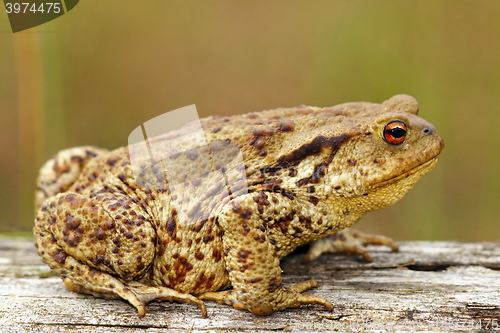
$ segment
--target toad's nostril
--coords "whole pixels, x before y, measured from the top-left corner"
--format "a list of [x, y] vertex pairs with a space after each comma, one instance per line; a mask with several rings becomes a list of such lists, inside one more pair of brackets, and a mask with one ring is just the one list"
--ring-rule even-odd
[[428, 128], [426, 128], [422, 131], [426, 134], [427, 134], [431, 132], [432, 131]]

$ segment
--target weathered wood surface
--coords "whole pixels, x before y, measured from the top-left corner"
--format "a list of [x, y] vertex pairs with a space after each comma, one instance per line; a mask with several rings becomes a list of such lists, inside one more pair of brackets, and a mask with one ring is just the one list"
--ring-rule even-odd
[[138, 317], [134, 308], [124, 301], [99, 299], [67, 291], [59, 278], [51, 275], [50, 271], [37, 256], [31, 241], [0, 239], [0, 332], [128, 332], [141, 329], [146, 332], [251, 331], [317, 332], [323, 331], [370, 332], [439, 332], [500, 331], [500, 243], [412, 242], [400, 243], [401, 253], [391, 253], [385, 248], [372, 248], [373, 262], [368, 264], [359, 259], [340, 255], [325, 255], [313, 263], [302, 264], [303, 254], [295, 254], [282, 261], [285, 283], [292, 283], [312, 278], [317, 280], [321, 287], [308, 292], [325, 297], [336, 306], [332, 313], [315, 306], [306, 306], [276, 313], [268, 317], [260, 317], [211, 302], [207, 302], [209, 317], [203, 320], [198, 309], [192, 306], [166, 302], [148, 304], [146, 317], [142, 319]]

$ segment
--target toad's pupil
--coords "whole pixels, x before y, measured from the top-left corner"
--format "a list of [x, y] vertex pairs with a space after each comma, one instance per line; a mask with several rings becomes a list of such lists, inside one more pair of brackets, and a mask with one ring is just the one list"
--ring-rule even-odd
[[388, 130], [388, 134], [395, 138], [400, 138], [406, 135], [406, 130], [400, 127], [395, 127]]

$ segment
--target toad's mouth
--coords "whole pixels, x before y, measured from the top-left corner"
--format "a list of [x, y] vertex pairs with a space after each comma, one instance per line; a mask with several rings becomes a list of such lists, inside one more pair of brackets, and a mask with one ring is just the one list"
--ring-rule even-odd
[[422, 176], [429, 171], [433, 169], [437, 162], [441, 154], [437, 154], [437, 155], [433, 157], [425, 162], [401, 174], [396, 176], [376, 183], [372, 185], [372, 189], [379, 189], [395, 183], [403, 179], [411, 177], [415, 178], [415, 182]]

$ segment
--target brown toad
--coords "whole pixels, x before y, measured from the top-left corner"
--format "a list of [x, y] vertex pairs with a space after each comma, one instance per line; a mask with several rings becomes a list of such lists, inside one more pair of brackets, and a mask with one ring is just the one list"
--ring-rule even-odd
[[[206, 317], [205, 300], [213, 300], [261, 315], [303, 304], [320, 304], [331, 310], [332, 306], [326, 299], [302, 292], [317, 285], [312, 279], [288, 288], [282, 285], [280, 259], [301, 245], [318, 240], [307, 255], [309, 261], [324, 252], [337, 251], [339, 237], [326, 237], [350, 226], [367, 212], [386, 207], [396, 202], [427, 172], [433, 168], [444, 145], [443, 140], [433, 126], [417, 116], [418, 104], [411, 96], [398, 95], [381, 104], [349, 103], [327, 108], [308, 107], [286, 108], [229, 117], [211, 117], [200, 120], [207, 145], [188, 150], [192, 125], [149, 140], [149, 149], [139, 149], [140, 144], [111, 151], [90, 147], [75, 148], [62, 151], [44, 165], [40, 172], [36, 202], [38, 211], [34, 225], [35, 243], [42, 258], [62, 279], [69, 290], [105, 298], [123, 298], [136, 307], [140, 317], [145, 316], [145, 304], [155, 299], [183, 302], [198, 306]], [[385, 237], [368, 237], [360, 242], [397, 246]], [[137, 177], [128, 151], [134, 151], [134, 160], [147, 170]], [[361, 245], [340, 245], [345, 250], [368, 255]], [[155, 165], [147, 165], [152, 153], [166, 157]], [[237, 154], [243, 163], [235, 162]]]

